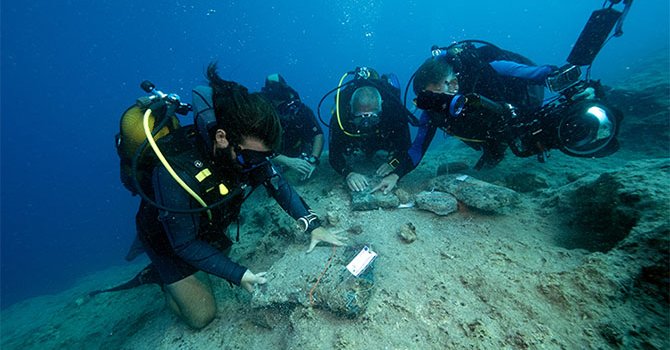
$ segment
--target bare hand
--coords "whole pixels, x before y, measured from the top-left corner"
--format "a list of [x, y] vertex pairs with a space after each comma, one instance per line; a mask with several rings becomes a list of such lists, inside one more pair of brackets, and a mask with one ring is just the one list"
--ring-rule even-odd
[[290, 161], [288, 162], [288, 166], [294, 169], [304, 176], [308, 176], [312, 172], [313, 168], [312, 164], [305, 160], [300, 158], [290, 158]]
[[318, 227], [311, 232], [311, 240], [310, 245], [307, 251], [307, 253], [311, 252], [315, 248], [318, 243], [323, 242], [329, 243], [336, 246], [342, 246], [346, 243], [342, 242], [348, 238], [336, 235], [321, 227]]
[[395, 187], [400, 177], [396, 174], [391, 174], [385, 177], [384, 177], [378, 185], [372, 189], [370, 193], [373, 193], [378, 190], [382, 190], [384, 194], [387, 194], [391, 192]]
[[381, 176], [385, 176], [389, 174], [390, 172], [394, 170], [394, 167], [387, 163], [383, 163], [378, 169], [377, 168], [376, 175]]
[[579, 93], [574, 96], [575, 100], [590, 100], [595, 99], [595, 89], [591, 87], [587, 87], [583, 92]]
[[364, 175], [357, 173], [352, 172], [347, 175], [346, 179], [348, 187], [353, 191], [359, 192], [364, 190], [368, 185], [369, 184], [367, 179]]
[[266, 274], [266, 272], [260, 272], [255, 274], [248, 269], [244, 274], [241, 280], [240, 285], [245, 288], [248, 292], [253, 293], [254, 289], [255, 289], [255, 285], [260, 284], [265, 284], [268, 280], [264, 277]]

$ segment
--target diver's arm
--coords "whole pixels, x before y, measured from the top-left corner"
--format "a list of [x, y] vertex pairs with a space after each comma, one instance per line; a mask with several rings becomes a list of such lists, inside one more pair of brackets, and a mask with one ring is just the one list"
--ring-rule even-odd
[[437, 127], [430, 123], [430, 118], [427, 112], [424, 111], [420, 117], [420, 123], [417, 134], [409, 149], [400, 156], [400, 159], [397, 159], [398, 163], [395, 169], [392, 173], [397, 175], [401, 178], [408, 173], [417, 167], [425, 154], [436, 132]]
[[[159, 219], [163, 225], [173, 249], [178, 256], [186, 262], [202, 271], [218, 276], [238, 285], [247, 269], [231, 260], [213, 246], [197, 237], [200, 223], [200, 213], [191, 214], [170, 212], [159, 210]], [[165, 207], [187, 209], [199, 207], [185, 190], [181, 188], [163, 166], [158, 166], [153, 174], [153, 183], [156, 201]], [[188, 181], [187, 177], [182, 177], [183, 180]]]
[[345, 238], [332, 233], [322, 227], [320, 220], [316, 214], [311, 210], [305, 202], [280, 174], [269, 165], [265, 170], [265, 179], [263, 183], [270, 193], [285, 211], [296, 220], [301, 230], [310, 235], [310, 244], [307, 253], [311, 252], [319, 242], [323, 242], [338, 246], [344, 245]]
[[278, 164], [282, 166], [289, 166], [290, 164], [290, 160], [293, 158], [283, 155], [284, 154], [280, 154], [278, 155], [272, 159], [272, 162]]
[[490, 62], [489, 64], [499, 75], [514, 77], [532, 81], [534, 83], [539, 84], [543, 84], [548, 76], [558, 68], [550, 65], [536, 66], [531, 66], [509, 61], [500, 60]]
[[324, 137], [323, 133], [321, 133], [314, 136], [312, 146], [312, 151], [311, 155], [317, 159], [319, 159], [321, 155], [323, 149], [324, 141]]
[[268, 166], [264, 171], [266, 175], [263, 184], [272, 196], [287, 214], [299, 222], [303, 230], [309, 233], [316, 228], [320, 226], [320, 221], [302, 198], [286, 180], [283, 176], [272, 167]]

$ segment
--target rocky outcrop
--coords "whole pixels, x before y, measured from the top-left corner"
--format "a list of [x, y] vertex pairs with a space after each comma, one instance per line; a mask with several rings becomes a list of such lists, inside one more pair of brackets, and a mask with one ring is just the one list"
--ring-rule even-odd
[[[604, 173], [598, 176], [587, 176], [559, 189], [545, 204], [567, 228], [564, 235], [557, 238], [559, 244], [571, 248], [581, 248], [604, 253], [593, 253], [586, 263], [573, 271], [548, 275], [545, 283], [537, 288], [553, 304], [586, 312], [586, 305], [605, 304], [618, 311], [601, 320], [595, 330], [613, 346], [628, 348], [654, 348], [659, 330], [668, 328], [668, 320], [670, 288], [670, 189], [670, 159], [632, 161], [620, 170]], [[630, 308], [623, 308], [621, 300], [627, 300], [640, 305]], [[638, 319], [640, 323], [631, 323], [631, 319]], [[620, 313], [627, 317], [613, 317]], [[648, 328], [655, 323], [659, 328]]]
[[667, 155], [670, 144], [670, 75], [670, 60], [666, 50], [656, 56], [639, 65], [637, 71], [630, 74], [628, 78], [618, 84], [611, 90], [606, 92], [608, 101], [621, 110], [625, 115], [620, 134], [622, 145], [625, 149], [646, 154], [663, 154]]

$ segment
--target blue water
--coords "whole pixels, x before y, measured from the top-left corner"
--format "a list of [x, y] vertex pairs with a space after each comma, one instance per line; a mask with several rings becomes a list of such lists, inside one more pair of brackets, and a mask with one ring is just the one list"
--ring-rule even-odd
[[[190, 88], [204, 82], [203, 73], [209, 61], [218, 60], [221, 75], [258, 91], [267, 73], [280, 72], [298, 90], [306, 103], [314, 108], [324, 93], [334, 87], [342, 74], [356, 66], [371, 66], [382, 72], [396, 72], [404, 85], [418, 65], [429, 55], [431, 44], [445, 45], [460, 39], [482, 39], [520, 53], [539, 63], [562, 65], [590, 13], [602, 5], [602, 1], [389, 1], [372, 0], [312, 1], [131, 1], [127, 0], [2, 1], [1, 174], [1, 304], [3, 308], [23, 299], [62, 290], [87, 273], [124, 263], [123, 257], [134, 235], [134, 215], [139, 199], [131, 197], [118, 181], [118, 159], [113, 145], [120, 113], [142, 93], [137, 84], [148, 78], [165, 91], [176, 92], [190, 102]], [[592, 73], [606, 83], [620, 80], [645, 57], [662, 49], [667, 55], [670, 38], [668, 1], [636, 1], [624, 25], [625, 36], [612, 40], [597, 58]]]

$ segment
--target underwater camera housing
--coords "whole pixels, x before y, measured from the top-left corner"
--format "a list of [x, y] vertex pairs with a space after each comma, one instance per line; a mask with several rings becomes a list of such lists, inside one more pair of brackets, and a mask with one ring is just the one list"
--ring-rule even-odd
[[545, 154], [549, 149], [558, 149], [565, 154], [576, 157], [600, 158], [608, 156], [617, 151], [619, 147], [617, 137], [623, 117], [623, 113], [599, 98], [591, 99], [581, 99], [577, 97], [590, 87], [596, 89], [596, 96], [600, 95], [600, 84], [590, 84], [583, 81], [564, 91], [559, 99], [526, 116], [519, 116], [518, 120], [510, 123], [506, 138], [508, 144], [513, 153], [519, 157], [527, 157], [537, 155], [539, 161], [544, 162]]
[[[596, 96], [602, 95], [600, 84], [580, 81], [570, 87], [564, 89], [557, 100], [534, 111], [522, 113], [509, 106], [498, 103], [477, 94], [447, 94], [422, 91], [416, 98], [417, 107], [437, 113], [448, 124], [455, 120], [466, 119], [472, 130], [487, 129], [488, 138], [507, 143], [514, 154], [519, 157], [529, 157], [537, 154], [539, 161], [544, 162], [548, 150], [557, 149], [568, 155], [576, 157], [605, 157], [615, 152], [619, 147], [617, 138], [623, 114], [599, 98], [591, 99], [580, 98], [587, 88], [596, 89]], [[472, 135], [455, 135], [459, 137], [472, 138]]]

